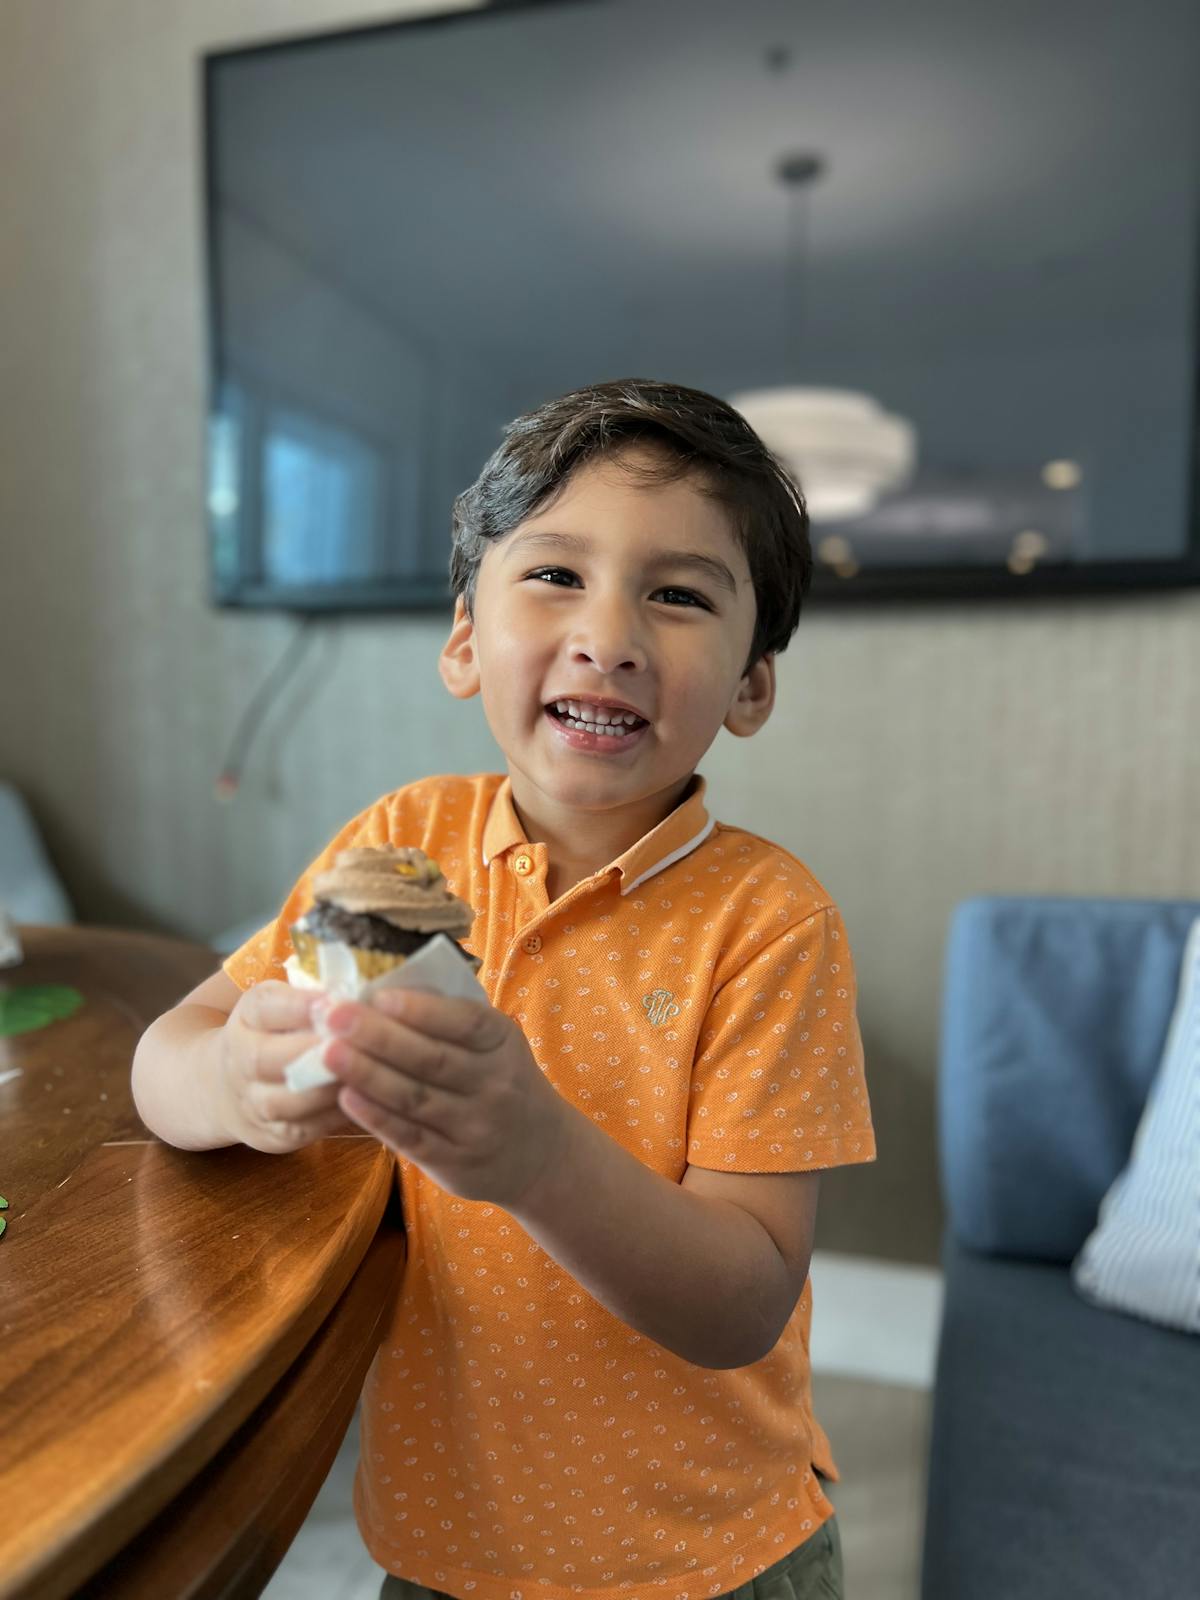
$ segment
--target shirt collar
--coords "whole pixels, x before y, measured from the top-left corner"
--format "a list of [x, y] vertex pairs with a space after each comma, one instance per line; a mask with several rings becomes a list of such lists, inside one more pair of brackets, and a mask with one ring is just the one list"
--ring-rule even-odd
[[511, 780], [505, 776], [494, 795], [484, 827], [482, 849], [482, 860], [485, 867], [515, 845], [528, 843], [512, 801]]
[[[605, 869], [618, 871], [622, 877], [621, 892], [624, 896], [668, 866], [688, 855], [706, 839], [716, 825], [705, 805], [706, 781], [696, 773], [684, 798], [665, 819]], [[494, 796], [484, 828], [482, 854], [484, 867], [514, 846], [528, 843], [513, 803], [510, 780], [506, 776]]]

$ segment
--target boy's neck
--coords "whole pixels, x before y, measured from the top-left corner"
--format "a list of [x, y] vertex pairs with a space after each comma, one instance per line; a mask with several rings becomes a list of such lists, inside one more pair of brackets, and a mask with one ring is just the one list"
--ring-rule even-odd
[[668, 816], [680, 802], [694, 781], [691, 773], [670, 788], [616, 810], [589, 811], [556, 805], [535, 791], [531, 795], [517, 774], [512, 777], [514, 808], [530, 843], [545, 843], [548, 858], [547, 891], [549, 900], [557, 900], [576, 884], [615, 861]]

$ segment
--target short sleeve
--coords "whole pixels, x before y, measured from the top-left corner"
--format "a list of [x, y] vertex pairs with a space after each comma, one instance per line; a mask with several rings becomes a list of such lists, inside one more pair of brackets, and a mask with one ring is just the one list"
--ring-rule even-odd
[[688, 1128], [688, 1162], [705, 1169], [746, 1172], [793, 1172], [873, 1160], [875, 1148], [856, 1010], [856, 985], [848, 939], [837, 908], [829, 904], [760, 948], [714, 995], [700, 1035], [700, 1051], [693, 1069]]
[[291, 890], [277, 918], [256, 933], [223, 963], [223, 969], [243, 991], [266, 979], [287, 980], [283, 962], [293, 953], [289, 927], [312, 904], [312, 878], [330, 867], [338, 851], [355, 846], [381, 846], [389, 841], [389, 804], [381, 799], [361, 813], [343, 828], [308, 867]]

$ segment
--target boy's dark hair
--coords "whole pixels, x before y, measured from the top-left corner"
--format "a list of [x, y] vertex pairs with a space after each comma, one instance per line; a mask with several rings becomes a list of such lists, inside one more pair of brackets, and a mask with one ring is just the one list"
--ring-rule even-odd
[[474, 483], [454, 500], [450, 573], [453, 591], [471, 610], [478, 570], [486, 547], [553, 500], [580, 465], [635, 443], [654, 444], [662, 454], [656, 463], [635, 470], [648, 483], [664, 483], [695, 473], [700, 488], [729, 511], [736, 536], [746, 556], [756, 596], [756, 624], [747, 669], [766, 653], [783, 651], [795, 630], [812, 572], [807, 510], [799, 487], [742, 416], [723, 400], [695, 389], [644, 379], [627, 379], [579, 388], [511, 421], [500, 444]]

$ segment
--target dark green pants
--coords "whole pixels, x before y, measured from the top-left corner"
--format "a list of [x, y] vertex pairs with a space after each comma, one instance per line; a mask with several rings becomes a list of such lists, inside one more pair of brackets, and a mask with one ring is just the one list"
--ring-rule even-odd
[[[756, 1577], [718, 1600], [844, 1600], [841, 1544], [835, 1517], [831, 1517], [807, 1541]], [[387, 1576], [382, 1587], [379, 1600], [447, 1600], [438, 1592], [394, 1576]]]

